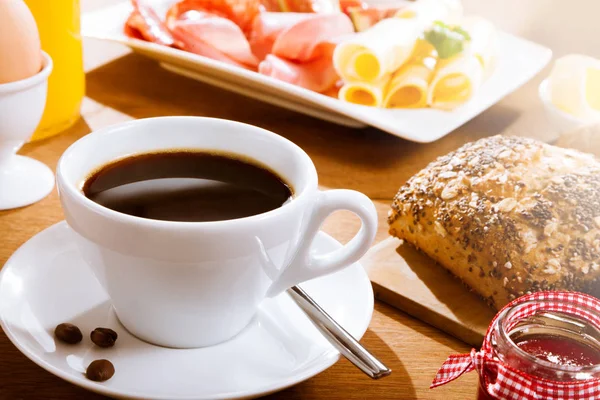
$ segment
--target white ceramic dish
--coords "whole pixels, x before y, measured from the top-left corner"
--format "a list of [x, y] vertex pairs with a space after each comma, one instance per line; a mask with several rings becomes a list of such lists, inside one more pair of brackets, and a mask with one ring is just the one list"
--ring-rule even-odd
[[[551, 56], [550, 49], [506, 33], [500, 32], [498, 40], [498, 60], [495, 70], [476, 96], [468, 103], [452, 112], [430, 109], [406, 110], [389, 110], [351, 104], [239, 68], [183, 51], [129, 38], [123, 32], [123, 24], [132, 9], [128, 0], [116, 5], [85, 14], [82, 21], [83, 36], [122, 43], [141, 53], [159, 61], [171, 71], [263, 101], [343, 125], [357, 127], [369, 125], [406, 139], [418, 142], [431, 142], [437, 140], [468, 121], [525, 83], [547, 64]], [[161, 16], [174, 0], [146, 0]]]
[[[0, 325], [14, 345], [34, 362], [54, 375], [89, 390], [113, 397], [132, 399], [172, 399], [182, 400], [255, 398], [293, 385], [324, 371], [338, 360], [339, 354], [321, 335], [286, 293], [265, 301], [253, 322], [232, 340], [212, 347], [188, 350], [159, 347], [146, 343], [129, 334], [117, 320], [108, 297], [78, 254], [73, 238], [73, 233], [65, 222], [61, 222], [36, 235], [26, 243], [7, 261], [0, 274]], [[358, 263], [339, 272], [301, 285], [322, 307], [357, 339], [361, 338], [369, 325], [373, 309], [373, 292], [367, 275]], [[101, 358], [110, 359], [117, 370], [113, 378], [103, 384], [87, 380], [83, 373], [89, 362]], [[72, 346], [56, 342], [52, 333], [56, 325], [68, 321], [82, 328], [84, 339], [82, 343]], [[89, 340], [89, 332], [98, 326], [109, 327], [116, 330], [119, 336], [116, 346], [110, 349], [98, 349]], [[319, 233], [314, 244], [318, 254], [341, 248], [341, 244], [324, 233]]]

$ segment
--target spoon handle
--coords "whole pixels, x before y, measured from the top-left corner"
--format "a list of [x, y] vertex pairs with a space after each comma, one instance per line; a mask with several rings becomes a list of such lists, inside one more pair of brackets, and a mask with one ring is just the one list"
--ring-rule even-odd
[[299, 286], [294, 286], [286, 291], [305, 313], [316, 327], [340, 353], [367, 375], [373, 379], [378, 379], [388, 375], [393, 372], [367, 350], [342, 327], [333, 319]]

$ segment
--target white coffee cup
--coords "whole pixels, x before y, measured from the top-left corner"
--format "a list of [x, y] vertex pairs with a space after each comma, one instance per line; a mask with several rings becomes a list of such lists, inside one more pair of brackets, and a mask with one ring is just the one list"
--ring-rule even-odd
[[[373, 204], [363, 193], [347, 190], [319, 191], [316, 169], [306, 153], [287, 139], [260, 128], [232, 121], [195, 117], [163, 117], [138, 120], [105, 128], [81, 138], [67, 149], [58, 163], [57, 180], [61, 203], [68, 223], [75, 232], [81, 254], [109, 295], [119, 320], [131, 333], [149, 342], [169, 347], [186, 348], [209, 346], [226, 340], [237, 334], [251, 321], [263, 299], [277, 295], [295, 284], [340, 270], [358, 260], [368, 249], [374, 238], [377, 226], [377, 215]], [[82, 184], [91, 172], [112, 161], [135, 154], [167, 149], [204, 149], [242, 155], [258, 161], [275, 171], [294, 188], [294, 198], [279, 208], [262, 214], [239, 219], [210, 222], [180, 222], [145, 219], [113, 211], [90, 200], [81, 192]], [[342, 248], [325, 255], [311, 255], [311, 243], [323, 221], [333, 212], [340, 209], [353, 211], [363, 223], [356, 236]]]

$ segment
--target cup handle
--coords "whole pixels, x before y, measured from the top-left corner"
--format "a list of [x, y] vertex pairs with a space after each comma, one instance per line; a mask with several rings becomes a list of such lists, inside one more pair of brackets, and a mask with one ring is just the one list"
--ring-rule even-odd
[[[271, 286], [267, 293], [267, 298], [276, 296], [290, 287], [305, 281], [335, 272], [359, 260], [369, 249], [375, 237], [377, 229], [377, 214], [375, 206], [367, 196], [359, 192], [351, 190], [331, 190], [319, 192], [316, 196], [315, 204], [297, 253], [291, 263], [280, 275]], [[363, 224], [357, 234], [343, 247], [323, 255], [311, 254], [312, 243], [322, 224], [328, 216], [338, 210], [349, 210], [358, 216]]]

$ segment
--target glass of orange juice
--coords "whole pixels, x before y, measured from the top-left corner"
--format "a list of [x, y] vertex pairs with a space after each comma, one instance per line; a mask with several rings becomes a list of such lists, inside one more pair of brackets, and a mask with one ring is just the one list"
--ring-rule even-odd
[[35, 18], [40, 34], [42, 47], [53, 59], [54, 69], [49, 79], [47, 104], [40, 125], [30, 140], [39, 140], [59, 133], [69, 127], [76, 122], [80, 114], [80, 107], [85, 91], [85, 78], [83, 66], [82, 43], [80, 33], [80, 13], [79, 0], [25, 0]]

